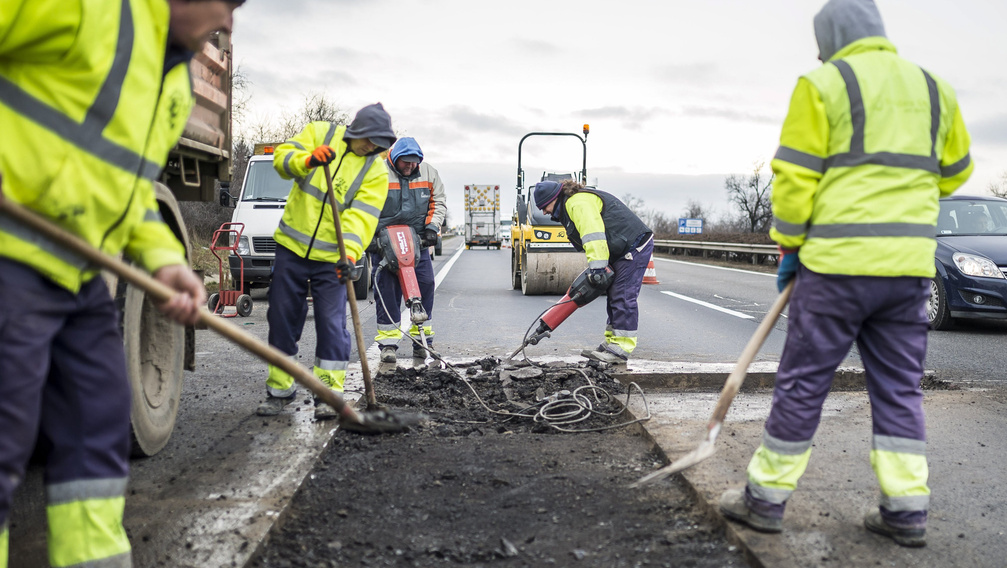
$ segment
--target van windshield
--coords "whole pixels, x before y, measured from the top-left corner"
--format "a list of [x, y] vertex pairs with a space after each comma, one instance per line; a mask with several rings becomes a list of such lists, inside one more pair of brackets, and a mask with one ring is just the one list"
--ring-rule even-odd
[[255, 161], [250, 163], [244, 180], [243, 201], [285, 201], [292, 187], [292, 180], [283, 180], [274, 169], [271, 161]]

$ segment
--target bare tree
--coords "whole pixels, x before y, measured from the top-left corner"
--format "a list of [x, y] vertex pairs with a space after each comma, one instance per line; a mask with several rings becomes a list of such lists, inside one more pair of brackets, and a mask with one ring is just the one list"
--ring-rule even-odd
[[708, 216], [707, 215], [705, 208], [702, 204], [695, 200], [689, 200], [681, 216], [685, 218], [704, 219]]
[[992, 195], [1002, 198], [1007, 198], [1007, 171], [1003, 171], [998, 181], [990, 182], [987, 188]]
[[768, 179], [764, 179], [762, 172], [764, 162], [758, 161], [755, 165], [753, 173], [747, 176], [731, 175], [725, 179], [725, 187], [728, 193], [729, 201], [735, 204], [747, 222], [746, 228], [748, 232], [768, 232], [772, 221], [771, 197], [772, 185], [775, 176], [771, 174]]

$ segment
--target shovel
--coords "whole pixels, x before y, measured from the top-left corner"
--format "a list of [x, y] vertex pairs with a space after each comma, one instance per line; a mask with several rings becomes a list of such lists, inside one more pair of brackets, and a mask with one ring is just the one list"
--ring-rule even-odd
[[673, 474], [691, 467], [712, 456], [716, 451], [715, 442], [730, 406], [746, 376], [748, 368], [780, 316], [789, 299], [794, 283], [790, 282], [777, 298], [747, 344], [732, 371], [726, 381], [707, 427], [706, 437], [700, 443], [697, 448], [670, 464], [643, 477], [629, 486], [635, 488], [659, 481]]
[[[200, 307], [198, 325], [207, 327], [260, 358], [290, 374], [295, 380], [337, 411], [341, 428], [358, 433], [371, 434], [401, 432], [419, 421], [419, 416], [398, 416], [385, 411], [373, 412], [356, 412], [342, 397], [320, 381], [308, 370], [295, 362], [278, 350], [241, 329], [211, 314], [205, 307]], [[55, 225], [47, 219], [4, 197], [0, 190], [0, 212], [96, 266], [114, 273], [127, 282], [143, 290], [156, 302], [167, 302], [178, 293], [145, 272], [100, 251], [79, 237]]]
[[[369, 367], [364, 348], [362, 328], [360, 322], [355, 292], [352, 282], [347, 280], [346, 284], [352, 322], [354, 326], [355, 338], [362, 371], [365, 389], [365, 395], [367, 402], [367, 410], [378, 410], [383, 408], [377, 402]], [[327, 193], [332, 209], [336, 234], [340, 252], [341, 262], [347, 260], [342, 230], [332, 182], [328, 164], [324, 164], [323, 168], [327, 186]]]

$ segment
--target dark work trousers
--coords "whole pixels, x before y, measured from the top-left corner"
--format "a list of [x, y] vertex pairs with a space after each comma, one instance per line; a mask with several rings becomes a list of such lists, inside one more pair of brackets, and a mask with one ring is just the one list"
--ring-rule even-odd
[[290, 356], [298, 354], [298, 345], [306, 319], [308, 308], [307, 301], [309, 282], [313, 301], [316, 336], [315, 358], [330, 361], [348, 361], [352, 347], [350, 335], [346, 328], [346, 285], [340, 282], [336, 275], [334, 263], [317, 261], [302, 258], [283, 246], [276, 245], [275, 265], [268, 293], [269, 306], [267, 311], [268, 333], [268, 343]]
[[75, 294], [55, 284], [28, 266], [6, 259], [0, 259], [0, 428], [0, 527], [7, 521], [13, 492], [24, 476], [26, 466], [38, 438], [46, 459], [45, 485], [83, 480], [120, 479], [127, 477], [130, 440], [129, 420], [131, 399], [117, 309], [102, 278], [94, 278]]
[[[786, 341], [777, 373], [771, 410], [765, 426], [766, 433], [784, 442], [801, 442], [811, 440], [819, 424], [824, 401], [830, 389], [835, 371], [856, 341], [864, 365], [873, 421], [873, 434], [922, 441], [926, 439], [921, 385], [927, 342], [928, 323], [925, 310], [930, 288], [928, 279], [919, 277], [883, 277], [824, 275], [800, 267], [790, 303]], [[925, 523], [926, 511], [905, 511], [897, 513], [882, 511], [888, 521], [904, 526]], [[756, 504], [760, 512], [781, 515], [783, 506], [762, 502]]]
[[[386, 267], [378, 269], [378, 264], [384, 259], [380, 253], [370, 253], [375, 293], [376, 316], [378, 324], [400, 324], [401, 307], [403, 303], [402, 290], [399, 280], [399, 275]], [[432, 320], [435, 288], [435, 277], [429, 252], [429, 247], [423, 247], [415, 271], [422, 299], [422, 303], [428, 317], [428, 322]], [[432, 337], [428, 336], [428, 342], [432, 343]]]
[[630, 251], [631, 258], [622, 257], [610, 260], [610, 265], [614, 273], [614, 279], [607, 293], [607, 302], [608, 326], [614, 331], [637, 331], [639, 318], [638, 299], [641, 290], [643, 278], [652, 256], [653, 248], [653, 238], [638, 249], [633, 247]]

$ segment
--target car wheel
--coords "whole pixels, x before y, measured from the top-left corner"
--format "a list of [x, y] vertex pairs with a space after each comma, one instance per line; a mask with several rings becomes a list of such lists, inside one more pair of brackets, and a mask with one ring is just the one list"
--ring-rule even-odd
[[931, 280], [930, 288], [931, 292], [927, 307], [927, 315], [930, 327], [935, 330], [942, 330], [949, 329], [952, 325], [952, 321], [946, 295], [946, 290], [939, 275]]

